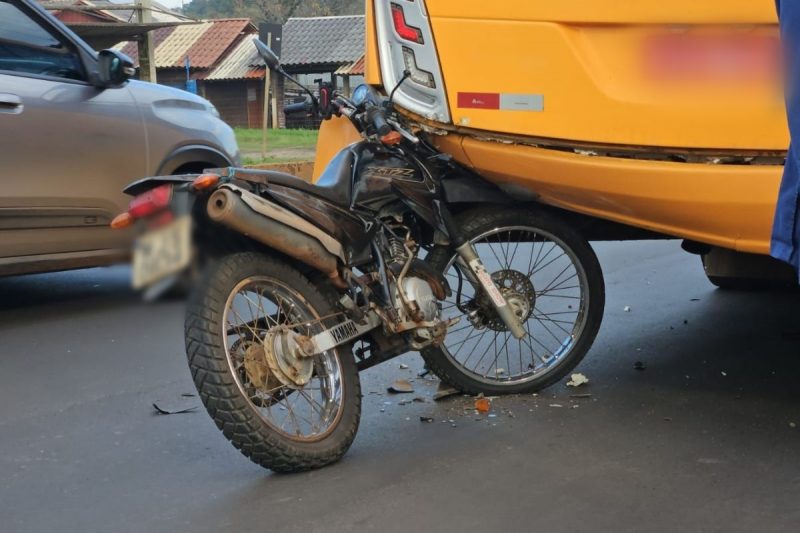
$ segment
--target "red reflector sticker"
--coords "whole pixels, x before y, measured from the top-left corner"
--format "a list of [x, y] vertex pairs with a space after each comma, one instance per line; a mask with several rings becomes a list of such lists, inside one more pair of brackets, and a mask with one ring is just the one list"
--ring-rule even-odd
[[458, 107], [461, 108], [486, 109], [500, 109], [500, 93], [464, 93], [458, 92]]
[[470, 108], [477, 109], [484, 109], [509, 111], [544, 112], [544, 95], [540, 94], [482, 93], [458, 93], [458, 107], [464, 109]]

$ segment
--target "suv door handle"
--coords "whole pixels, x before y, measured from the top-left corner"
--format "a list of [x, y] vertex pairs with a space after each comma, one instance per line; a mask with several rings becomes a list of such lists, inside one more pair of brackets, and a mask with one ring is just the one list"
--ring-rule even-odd
[[22, 112], [24, 107], [22, 100], [19, 96], [7, 93], [0, 93], [0, 113], [13, 114], [18, 114]]

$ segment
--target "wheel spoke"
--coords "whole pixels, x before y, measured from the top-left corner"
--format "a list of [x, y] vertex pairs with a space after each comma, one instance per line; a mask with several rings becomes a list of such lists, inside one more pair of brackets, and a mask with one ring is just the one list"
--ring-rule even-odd
[[[341, 368], [336, 349], [315, 357], [311, 377], [304, 389], [291, 388], [279, 381], [287, 376], [274, 374], [267, 366], [267, 353], [254, 352], [252, 356], [265, 358], [255, 364], [263, 367], [258, 378], [261, 388], [251, 381], [253, 369], [249, 362], [245, 365], [247, 351], [253, 342], [262, 342], [267, 333], [277, 327], [310, 334], [323, 330], [322, 319], [295, 290], [269, 277], [255, 277], [244, 280], [230, 294], [223, 315], [223, 341], [233, 376], [242, 394], [252, 405], [252, 409], [274, 430], [293, 440], [312, 441], [323, 438], [332, 431], [341, 415], [343, 407], [342, 396], [343, 392]], [[274, 354], [269, 357], [287, 357]], [[249, 320], [242, 316], [249, 313]]]
[[483, 330], [480, 336], [477, 341], [474, 345], [472, 349], [465, 360], [464, 359], [463, 366], [466, 368], [470, 368], [466, 365], [471, 358], [477, 348], [480, 344], [483, 338], [487, 332], [489, 330]]
[[[527, 297], [530, 306], [527, 310], [523, 307], [526, 335], [515, 343], [510, 342], [513, 338], [487, 301], [482, 297], [469, 303], [469, 311], [477, 313], [487, 326], [484, 331], [469, 331], [471, 324], [450, 330], [442, 351], [457, 365], [480, 381], [514, 384], [552, 371], [574, 347], [574, 340], [587, 321], [584, 305], [588, 283], [587, 273], [577, 261], [575, 252], [556, 236], [538, 228], [519, 226], [493, 228], [469, 241], [484, 258], [493, 279], [509, 301], [524, 302]], [[464, 306], [457, 308], [457, 294], [442, 305], [447, 317], [465, 316]], [[459, 282], [456, 269], [456, 257], [452, 256], [444, 275], [453, 283]], [[505, 358], [507, 367], [502, 375], [498, 374], [501, 358]], [[471, 300], [465, 296], [468, 288], [460, 295], [462, 304]], [[514, 343], [518, 352], [514, 355]]]
[[[466, 342], [467, 342], [472, 339], [485, 333], [485, 329], [484, 331], [479, 331], [475, 333], [473, 333], [468, 336], [463, 340], [457, 343], [459, 347], [453, 355], [453, 356], [457, 355], [460, 350], [462, 349]], [[453, 349], [451, 348], [455, 346], [448, 346], [448, 349]]]

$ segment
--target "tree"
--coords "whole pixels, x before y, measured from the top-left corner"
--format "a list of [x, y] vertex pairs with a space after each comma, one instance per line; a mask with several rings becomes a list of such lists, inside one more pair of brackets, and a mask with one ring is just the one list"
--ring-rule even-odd
[[252, 19], [254, 23], [263, 22], [272, 22], [283, 23], [290, 17], [364, 14], [364, 0], [194, 0], [184, 7], [184, 14], [199, 19], [242, 17]]

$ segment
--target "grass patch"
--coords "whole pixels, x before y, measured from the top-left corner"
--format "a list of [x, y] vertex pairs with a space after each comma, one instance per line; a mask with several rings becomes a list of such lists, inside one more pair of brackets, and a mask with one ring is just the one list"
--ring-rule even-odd
[[[292, 129], [270, 129], [267, 133], [267, 147], [268, 151], [287, 148], [304, 148], [313, 149], [316, 147], [318, 131], [316, 130]], [[241, 153], [260, 153], [262, 145], [262, 129], [235, 128], [236, 137]]]
[[256, 157], [244, 157], [241, 163], [245, 166], [253, 166], [265, 164], [295, 163], [299, 160], [295, 157], [281, 157], [267, 156], [266, 158]]

